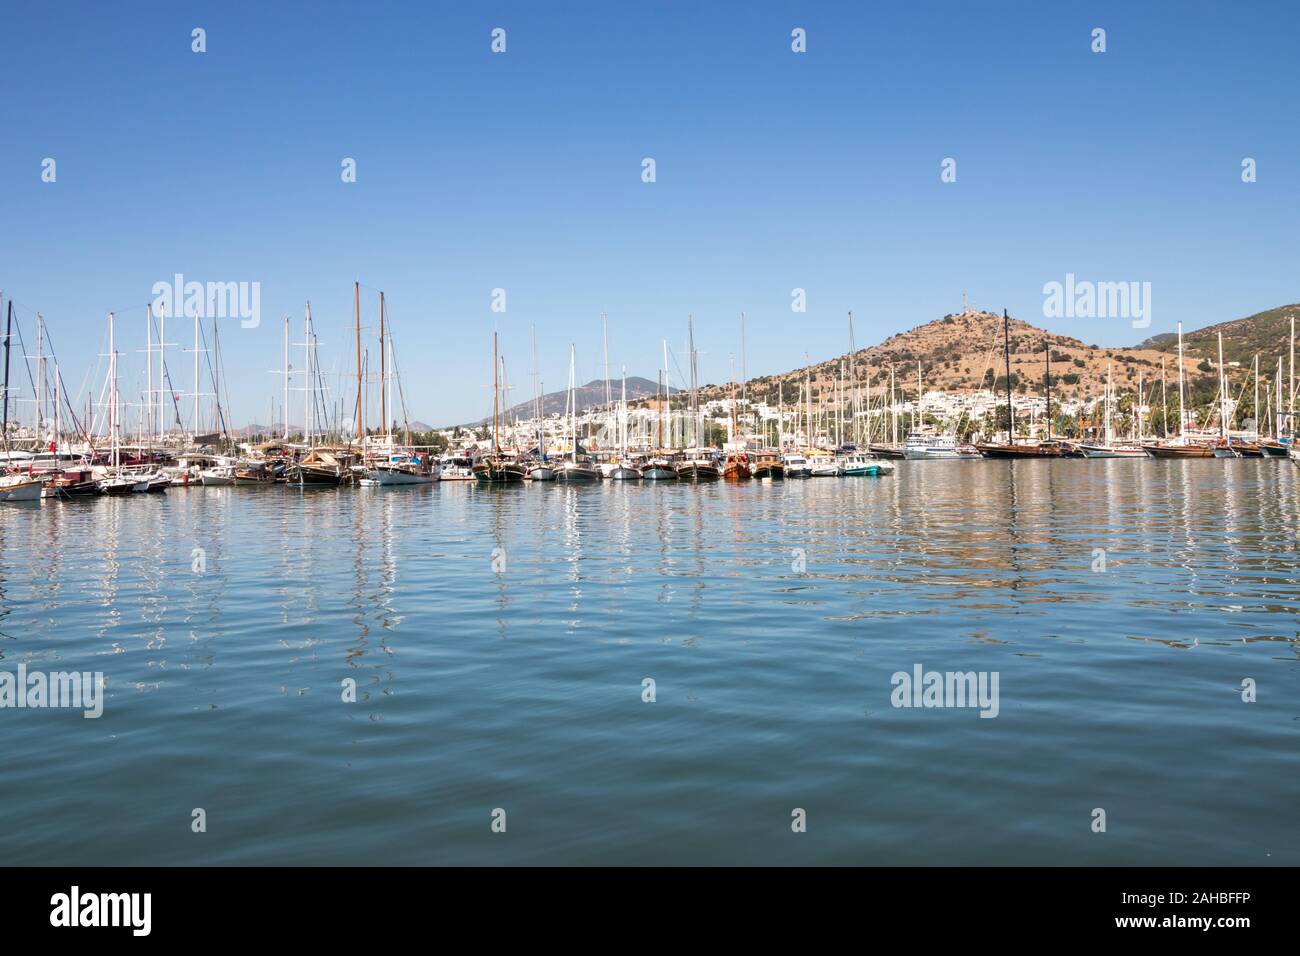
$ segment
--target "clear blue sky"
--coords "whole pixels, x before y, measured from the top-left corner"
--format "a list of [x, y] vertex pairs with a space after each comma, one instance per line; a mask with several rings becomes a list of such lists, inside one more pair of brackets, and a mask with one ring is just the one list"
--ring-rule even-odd
[[[34, 312], [42, 311], [73, 389], [95, 361], [109, 308], [123, 316], [123, 364], [139, 366], [150, 287], [179, 271], [192, 280], [261, 282], [261, 327], [223, 326], [235, 421], [266, 420], [286, 312], [300, 341], [303, 300], [311, 298], [327, 366], [349, 361], [353, 279], [364, 283], [366, 325], [376, 318], [372, 290], [386, 290], [413, 417], [438, 424], [477, 417], [490, 407], [490, 333], [498, 326], [518, 400], [530, 393], [528, 333], [534, 323], [546, 389], [565, 384], [569, 342], [576, 342], [580, 382], [601, 376], [600, 312], [609, 312], [611, 364], [653, 379], [663, 336], [681, 354], [688, 312], [695, 313], [703, 381], [723, 381], [740, 346], [738, 313], [748, 313], [748, 373], [771, 373], [845, 351], [847, 310], [853, 309], [859, 346], [959, 309], [964, 290], [978, 303], [1098, 344], [1129, 344], [1182, 320], [1192, 328], [1297, 300], [1300, 187], [1294, 49], [1300, 18], [1296, 3], [375, 3], [6, 4], [0, 17], [0, 288], [16, 299], [29, 345]], [[1094, 280], [1152, 282], [1154, 324], [1141, 332], [1122, 320], [1043, 320], [1041, 286], [1070, 272]], [[807, 289], [808, 313], [790, 312], [791, 288]], [[507, 53], [490, 53], [491, 28], [507, 29]], [[808, 53], [790, 51], [791, 28], [807, 29]], [[958, 182], [940, 183], [942, 158], [957, 159]], [[1107, 53], [1090, 52], [1090, 30], [1107, 29]], [[190, 52], [193, 27], [206, 28], [208, 53]], [[358, 182], [340, 182], [342, 158], [357, 159]], [[1239, 164], [1255, 157], [1259, 182], [1242, 184]], [[42, 158], [57, 159], [57, 183], [40, 182]], [[506, 288], [508, 312], [490, 312], [490, 291]], [[176, 351], [170, 362], [184, 388], [190, 360]], [[657, 183], [641, 182], [641, 158], [657, 160]]]

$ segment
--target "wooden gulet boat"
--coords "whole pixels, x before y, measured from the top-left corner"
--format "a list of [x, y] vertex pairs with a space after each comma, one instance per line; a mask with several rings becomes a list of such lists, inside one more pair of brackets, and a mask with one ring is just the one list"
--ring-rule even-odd
[[493, 332], [494, 395], [493, 430], [493, 445], [491, 455], [483, 457], [473, 467], [475, 479], [481, 484], [496, 485], [522, 483], [526, 474], [526, 467], [520, 461], [501, 455], [499, 436], [500, 404], [500, 386], [497, 332]]

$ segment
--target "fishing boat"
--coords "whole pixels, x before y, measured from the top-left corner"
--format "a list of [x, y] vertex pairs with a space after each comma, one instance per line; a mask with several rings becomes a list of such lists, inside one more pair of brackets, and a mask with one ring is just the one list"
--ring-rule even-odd
[[676, 478], [681, 481], [696, 482], [717, 481], [721, 476], [721, 470], [713, 459], [701, 452], [695, 456], [688, 456], [675, 467]]
[[610, 471], [608, 477], [612, 480], [638, 480], [643, 478], [643, 472], [629, 460], [624, 459], [615, 463], [614, 467]]
[[785, 477], [792, 478], [808, 478], [812, 476], [811, 466], [804, 455], [797, 453], [787, 453], [782, 456], [781, 460]]
[[724, 481], [748, 481], [754, 476], [749, 464], [748, 457], [745, 453], [738, 451], [732, 451], [727, 454], [723, 464], [721, 476]]
[[779, 457], [772, 455], [760, 455], [753, 467], [753, 478], [761, 480], [782, 480], [785, 476], [785, 465]]
[[200, 471], [200, 481], [204, 486], [217, 487], [233, 486], [236, 481], [236, 467], [232, 464], [220, 464], [210, 468]]
[[555, 480], [559, 482], [582, 482], [601, 481], [602, 473], [598, 467], [586, 460], [579, 460], [575, 459], [561, 463], [555, 470]]
[[[342, 484], [350, 477], [350, 473], [332, 453], [314, 450], [310, 454], [288, 468], [286, 475], [288, 483], [303, 486], [336, 486]], [[207, 478], [205, 473], [204, 480], [206, 485]]]
[[81, 468], [61, 471], [49, 481], [45, 493], [47, 497], [69, 498], [88, 497], [100, 494], [99, 481], [93, 468]]
[[831, 453], [815, 452], [808, 456], [807, 460], [811, 476], [816, 477], [838, 477], [843, 475], [843, 469], [839, 461]]
[[555, 469], [549, 462], [540, 462], [529, 467], [526, 473], [527, 479], [533, 481], [551, 481], [555, 480]]
[[473, 457], [467, 454], [453, 454], [443, 456], [440, 461], [439, 470], [440, 482], [471, 481], [476, 480], [473, 468], [474, 461]]
[[642, 477], [646, 480], [676, 480], [678, 476], [673, 461], [665, 457], [657, 457], [646, 461], [642, 467]]
[[274, 483], [274, 478], [268, 463], [260, 461], [242, 463], [235, 467], [235, 485], [261, 485]]
[[865, 455], [855, 453], [844, 456], [839, 459], [842, 475], [847, 476], [875, 476], [892, 473], [894, 466], [882, 460], [871, 458]]

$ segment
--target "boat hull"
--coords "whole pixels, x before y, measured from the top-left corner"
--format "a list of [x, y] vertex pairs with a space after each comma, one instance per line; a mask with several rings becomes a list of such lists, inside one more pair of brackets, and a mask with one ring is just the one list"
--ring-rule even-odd
[[492, 485], [521, 483], [524, 479], [526, 471], [522, 465], [511, 463], [482, 462], [474, 467], [474, 478], [481, 484], [488, 484]]
[[44, 482], [37, 480], [31, 481], [21, 481], [0, 485], [0, 502], [13, 502], [38, 501], [42, 496]]
[[641, 470], [632, 466], [624, 466], [620, 465], [611, 470], [608, 476], [611, 480], [639, 480], [643, 478], [643, 474]]
[[652, 465], [643, 469], [642, 474], [643, 479], [648, 480], [676, 480], [678, 476], [673, 469], [665, 465]]
[[1164, 459], [1199, 458], [1209, 458], [1214, 457], [1214, 451], [1207, 445], [1169, 445], [1147, 444], [1142, 447], [1152, 457]]
[[677, 467], [676, 474], [679, 481], [696, 482], [717, 481], [720, 477], [720, 472], [718, 468], [712, 465], [701, 463], [685, 463]]
[[566, 465], [556, 471], [555, 478], [556, 482], [575, 483], [599, 482], [602, 477], [601, 473], [597, 468], [578, 465]]
[[434, 475], [415, 472], [394, 468], [376, 468], [366, 472], [366, 477], [378, 486], [403, 486], [427, 484], [434, 482], [436, 479]]

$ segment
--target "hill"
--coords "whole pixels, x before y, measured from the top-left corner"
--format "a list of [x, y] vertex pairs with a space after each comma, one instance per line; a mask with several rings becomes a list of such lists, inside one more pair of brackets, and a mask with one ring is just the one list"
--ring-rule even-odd
[[[923, 390], [940, 389], [952, 391], [1004, 388], [1003, 316], [986, 312], [970, 311], [948, 315], [889, 338], [879, 344], [855, 352], [843, 375], [848, 382], [855, 371], [860, 390], [869, 384], [874, 401], [887, 386], [892, 365], [896, 387], [906, 397], [916, 395], [918, 362]], [[1071, 337], [1054, 334], [1013, 317], [1009, 330], [1013, 391], [1042, 393], [1047, 369], [1047, 354], [1050, 349], [1054, 394], [1063, 398], [1086, 398], [1102, 393], [1109, 364], [1116, 389], [1130, 390], [1135, 387], [1140, 372], [1145, 389], [1160, 378], [1162, 360], [1166, 365], [1166, 376], [1171, 383], [1176, 381], [1176, 359], [1159, 346], [1148, 342], [1134, 348], [1100, 348]], [[749, 399], [776, 402], [780, 392], [787, 406], [797, 401], [807, 374], [811, 376], [814, 401], [834, 394], [847, 355], [781, 374], [754, 378], [744, 388]], [[701, 390], [701, 400], [726, 398], [730, 393], [730, 385], [708, 385]], [[1184, 366], [1190, 378], [1204, 376], [1196, 368], [1201, 357], [1184, 355]]]

